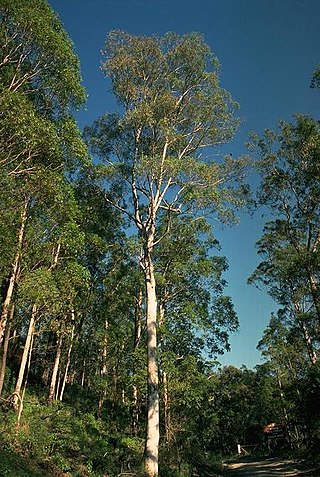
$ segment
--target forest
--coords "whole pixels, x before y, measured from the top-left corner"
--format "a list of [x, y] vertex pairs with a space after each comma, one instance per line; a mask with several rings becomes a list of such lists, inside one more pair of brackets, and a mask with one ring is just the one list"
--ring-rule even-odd
[[[86, 104], [86, 92], [81, 80], [80, 61], [58, 16], [45, 0], [0, 0], [0, 273], [1, 295], [0, 336], [0, 475], [6, 477], [114, 477], [119, 476], [210, 477], [223, 475], [222, 460], [236, 455], [238, 444], [259, 454], [276, 454], [318, 461], [320, 441], [320, 366], [319, 362], [320, 298], [320, 125], [317, 118], [299, 114], [260, 135], [252, 133], [245, 158], [227, 155], [219, 161], [210, 151], [232, 140], [239, 126], [238, 105], [219, 82], [219, 62], [200, 34], [137, 36], [118, 30], [107, 32], [102, 54], [102, 73], [111, 85], [118, 107], [80, 130], [74, 114]], [[258, 346], [265, 360], [253, 369], [218, 365], [219, 356], [229, 349], [229, 336], [240, 326], [232, 299], [225, 290], [228, 262], [212, 229], [212, 219], [228, 225], [236, 222], [239, 211], [253, 213], [263, 207], [269, 214], [257, 246], [260, 263], [247, 281], [273, 298], [279, 311], [272, 314]], [[271, 440], [263, 428], [273, 422], [282, 430], [280, 437]], [[320, 67], [315, 66], [308, 88], [320, 89]], [[249, 187], [247, 177], [252, 172], [259, 178], [256, 190]]]

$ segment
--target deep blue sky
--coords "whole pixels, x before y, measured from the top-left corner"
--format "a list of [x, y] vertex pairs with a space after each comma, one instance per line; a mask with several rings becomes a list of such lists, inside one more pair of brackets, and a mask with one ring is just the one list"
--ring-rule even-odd
[[[320, 90], [309, 89], [313, 69], [320, 61], [320, 0], [48, 0], [52, 7], [59, 15], [74, 44], [80, 59], [84, 84], [89, 95], [86, 111], [81, 112], [78, 117], [80, 127], [89, 124], [106, 111], [112, 111], [116, 107], [110, 91], [110, 85], [99, 70], [101, 59], [100, 51], [109, 30], [120, 29], [133, 34], [158, 35], [171, 31], [181, 34], [195, 31], [201, 32], [221, 64], [221, 85], [232, 93], [234, 99], [240, 103], [239, 115], [244, 119], [239, 132], [227, 150], [235, 156], [243, 154], [245, 150], [244, 145], [249, 131], [261, 132], [265, 128], [275, 128], [279, 119], [292, 120], [295, 113], [305, 113], [320, 118]], [[259, 261], [253, 245], [261, 234], [264, 219], [257, 215], [253, 218], [242, 216], [240, 226], [223, 229], [217, 224], [216, 233], [221, 243], [223, 252], [228, 258], [230, 266], [227, 278], [229, 284], [228, 293], [232, 296], [240, 321], [240, 331], [231, 338], [232, 351], [221, 358], [221, 363], [252, 367], [261, 362], [256, 346], [269, 319], [271, 310], [276, 308], [266, 294], [245, 283]]]

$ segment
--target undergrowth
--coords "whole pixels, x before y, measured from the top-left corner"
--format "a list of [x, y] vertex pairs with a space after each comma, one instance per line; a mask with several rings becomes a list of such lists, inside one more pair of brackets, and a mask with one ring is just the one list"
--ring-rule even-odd
[[131, 469], [138, 471], [141, 466], [143, 454], [143, 439], [128, 437], [123, 433], [111, 432], [104, 421], [89, 413], [83, 413], [74, 409], [69, 405], [59, 403], [49, 407], [33, 397], [29, 398], [25, 404], [19, 427], [16, 423], [16, 414], [12, 411], [1, 412], [0, 431], [0, 477], [34, 477], [43, 476], [102, 477], [106, 476], [113, 477]]

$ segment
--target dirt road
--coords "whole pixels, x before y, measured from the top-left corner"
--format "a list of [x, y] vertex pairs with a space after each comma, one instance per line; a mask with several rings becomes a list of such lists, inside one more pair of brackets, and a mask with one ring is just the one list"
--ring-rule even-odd
[[289, 460], [271, 459], [267, 459], [265, 460], [250, 462], [246, 461], [233, 463], [228, 465], [228, 477], [301, 477], [319, 477], [320, 475], [319, 471], [312, 469], [308, 469], [300, 463]]

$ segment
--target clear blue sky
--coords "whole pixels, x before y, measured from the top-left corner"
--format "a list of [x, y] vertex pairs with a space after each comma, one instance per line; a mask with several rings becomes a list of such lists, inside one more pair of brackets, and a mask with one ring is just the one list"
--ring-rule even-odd
[[[249, 131], [261, 132], [265, 128], [275, 128], [279, 119], [292, 120], [295, 113], [305, 113], [320, 118], [320, 90], [310, 90], [309, 85], [313, 70], [320, 61], [320, 0], [48, 0], [52, 7], [59, 15], [74, 44], [80, 59], [84, 84], [89, 95], [86, 111], [81, 112], [78, 117], [80, 127], [90, 123], [103, 113], [114, 110], [115, 104], [109, 90], [110, 86], [99, 69], [101, 59], [100, 52], [108, 32], [114, 29], [121, 29], [133, 34], [158, 35], [171, 31], [181, 34], [195, 31], [203, 33], [205, 40], [221, 62], [221, 83], [240, 104], [240, 116], [244, 119], [241, 129], [227, 150], [235, 156], [243, 154], [245, 150], [244, 145]], [[224, 355], [220, 360], [222, 364], [253, 367], [261, 362], [256, 346], [269, 319], [271, 310], [276, 308], [266, 294], [245, 283], [259, 261], [253, 246], [261, 234], [264, 219], [257, 215], [253, 218], [242, 216], [240, 225], [232, 228], [221, 229], [218, 225], [216, 232], [222, 246], [223, 253], [229, 260], [230, 268], [226, 278], [229, 284], [228, 293], [232, 296], [240, 322], [240, 330], [231, 339], [232, 351]]]

